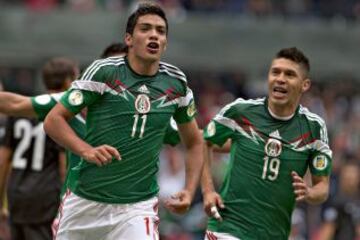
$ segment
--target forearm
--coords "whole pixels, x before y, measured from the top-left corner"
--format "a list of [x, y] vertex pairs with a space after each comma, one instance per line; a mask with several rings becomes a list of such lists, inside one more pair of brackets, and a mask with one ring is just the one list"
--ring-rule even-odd
[[192, 196], [195, 192], [199, 182], [202, 170], [203, 164], [203, 163], [202, 140], [200, 136], [199, 139], [190, 146], [192, 147], [187, 148], [186, 165], [186, 176], [185, 189], [189, 190], [191, 192]]
[[328, 198], [329, 192], [329, 185], [328, 181], [321, 181], [308, 188], [308, 194], [306, 198], [306, 202], [312, 204], [320, 204], [324, 202]]
[[48, 114], [44, 122], [44, 128], [47, 134], [55, 141], [60, 145], [74, 153], [79, 156], [83, 157], [83, 153], [92, 147], [80, 138], [76, 134], [67, 122], [70, 119], [67, 119], [61, 115], [55, 114]]
[[0, 92], [0, 112], [9, 115], [13, 116], [30, 117], [34, 117], [37, 115], [36, 114], [32, 106], [31, 99], [28, 97], [13, 93], [7, 92]]
[[203, 194], [209, 192], [213, 192], [214, 190], [214, 186], [212, 178], [211, 169], [211, 162], [213, 158], [213, 151], [212, 146], [209, 146], [205, 143], [203, 147], [204, 165], [201, 178], [201, 187]]

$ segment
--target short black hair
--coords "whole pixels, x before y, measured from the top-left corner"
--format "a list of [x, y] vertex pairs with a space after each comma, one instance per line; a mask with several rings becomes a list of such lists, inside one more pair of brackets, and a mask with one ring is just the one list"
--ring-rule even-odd
[[125, 44], [120, 42], [118, 43], [113, 43], [106, 47], [102, 53], [100, 57], [103, 58], [107, 58], [113, 56], [124, 54], [127, 54], [128, 50], [128, 46]]
[[139, 17], [150, 14], [159, 16], [160, 17], [165, 21], [166, 27], [166, 34], [168, 31], [168, 23], [165, 12], [163, 10], [158, 4], [150, 2], [143, 2], [145, 3], [140, 3], [137, 9], [129, 16], [126, 27], [126, 33], [133, 34], [134, 29]]
[[307, 76], [310, 71], [310, 64], [309, 60], [302, 51], [295, 47], [290, 47], [292, 48], [284, 48], [279, 51], [276, 55], [276, 58], [284, 58], [292, 61], [297, 63], [302, 66], [305, 70]]
[[78, 67], [77, 63], [73, 60], [68, 58], [62, 57], [56, 57], [58, 58], [53, 58], [46, 62], [42, 69], [42, 74], [43, 82], [47, 90], [60, 90], [63, 88], [65, 81], [69, 79], [74, 80], [76, 79], [78, 72]]

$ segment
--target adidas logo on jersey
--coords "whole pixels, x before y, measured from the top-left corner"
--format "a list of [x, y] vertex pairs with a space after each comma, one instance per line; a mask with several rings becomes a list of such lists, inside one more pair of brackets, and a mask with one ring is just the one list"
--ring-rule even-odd
[[270, 137], [277, 139], [281, 139], [281, 138], [280, 134], [278, 130], [275, 131], [269, 134]]
[[150, 93], [147, 87], [145, 86], [147, 85], [143, 85], [139, 87], [138, 90], [140, 92], [146, 94], [150, 94]]

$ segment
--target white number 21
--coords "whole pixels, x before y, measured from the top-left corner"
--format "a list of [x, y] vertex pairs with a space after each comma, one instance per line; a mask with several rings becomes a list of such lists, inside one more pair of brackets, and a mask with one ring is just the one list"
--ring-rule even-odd
[[33, 127], [30, 121], [23, 119], [16, 121], [14, 128], [14, 137], [20, 140], [19, 144], [14, 152], [12, 164], [13, 168], [22, 169], [26, 168], [27, 164], [30, 159], [27, 159], [23, 156], [26, 151], [30, 148], [31, 142], [33, 138], [35, 139], [32, 158], [32, 162], [31, 169], [37, 171], [41, 171], [43, 167], [43, 162], [45, 147], [45, 141], [46, 137], [45, 133], [43, 129], [43, 123], [38, 124], [37, 126]]

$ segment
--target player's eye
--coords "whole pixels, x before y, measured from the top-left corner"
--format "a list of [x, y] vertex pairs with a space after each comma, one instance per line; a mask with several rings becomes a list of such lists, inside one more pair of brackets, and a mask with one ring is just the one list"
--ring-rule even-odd
[[162, 35], [165, 35], [166, 33], [166, 29], [162, 27], [158, 27], [160, 28], [157, 28], [158, 33]]

